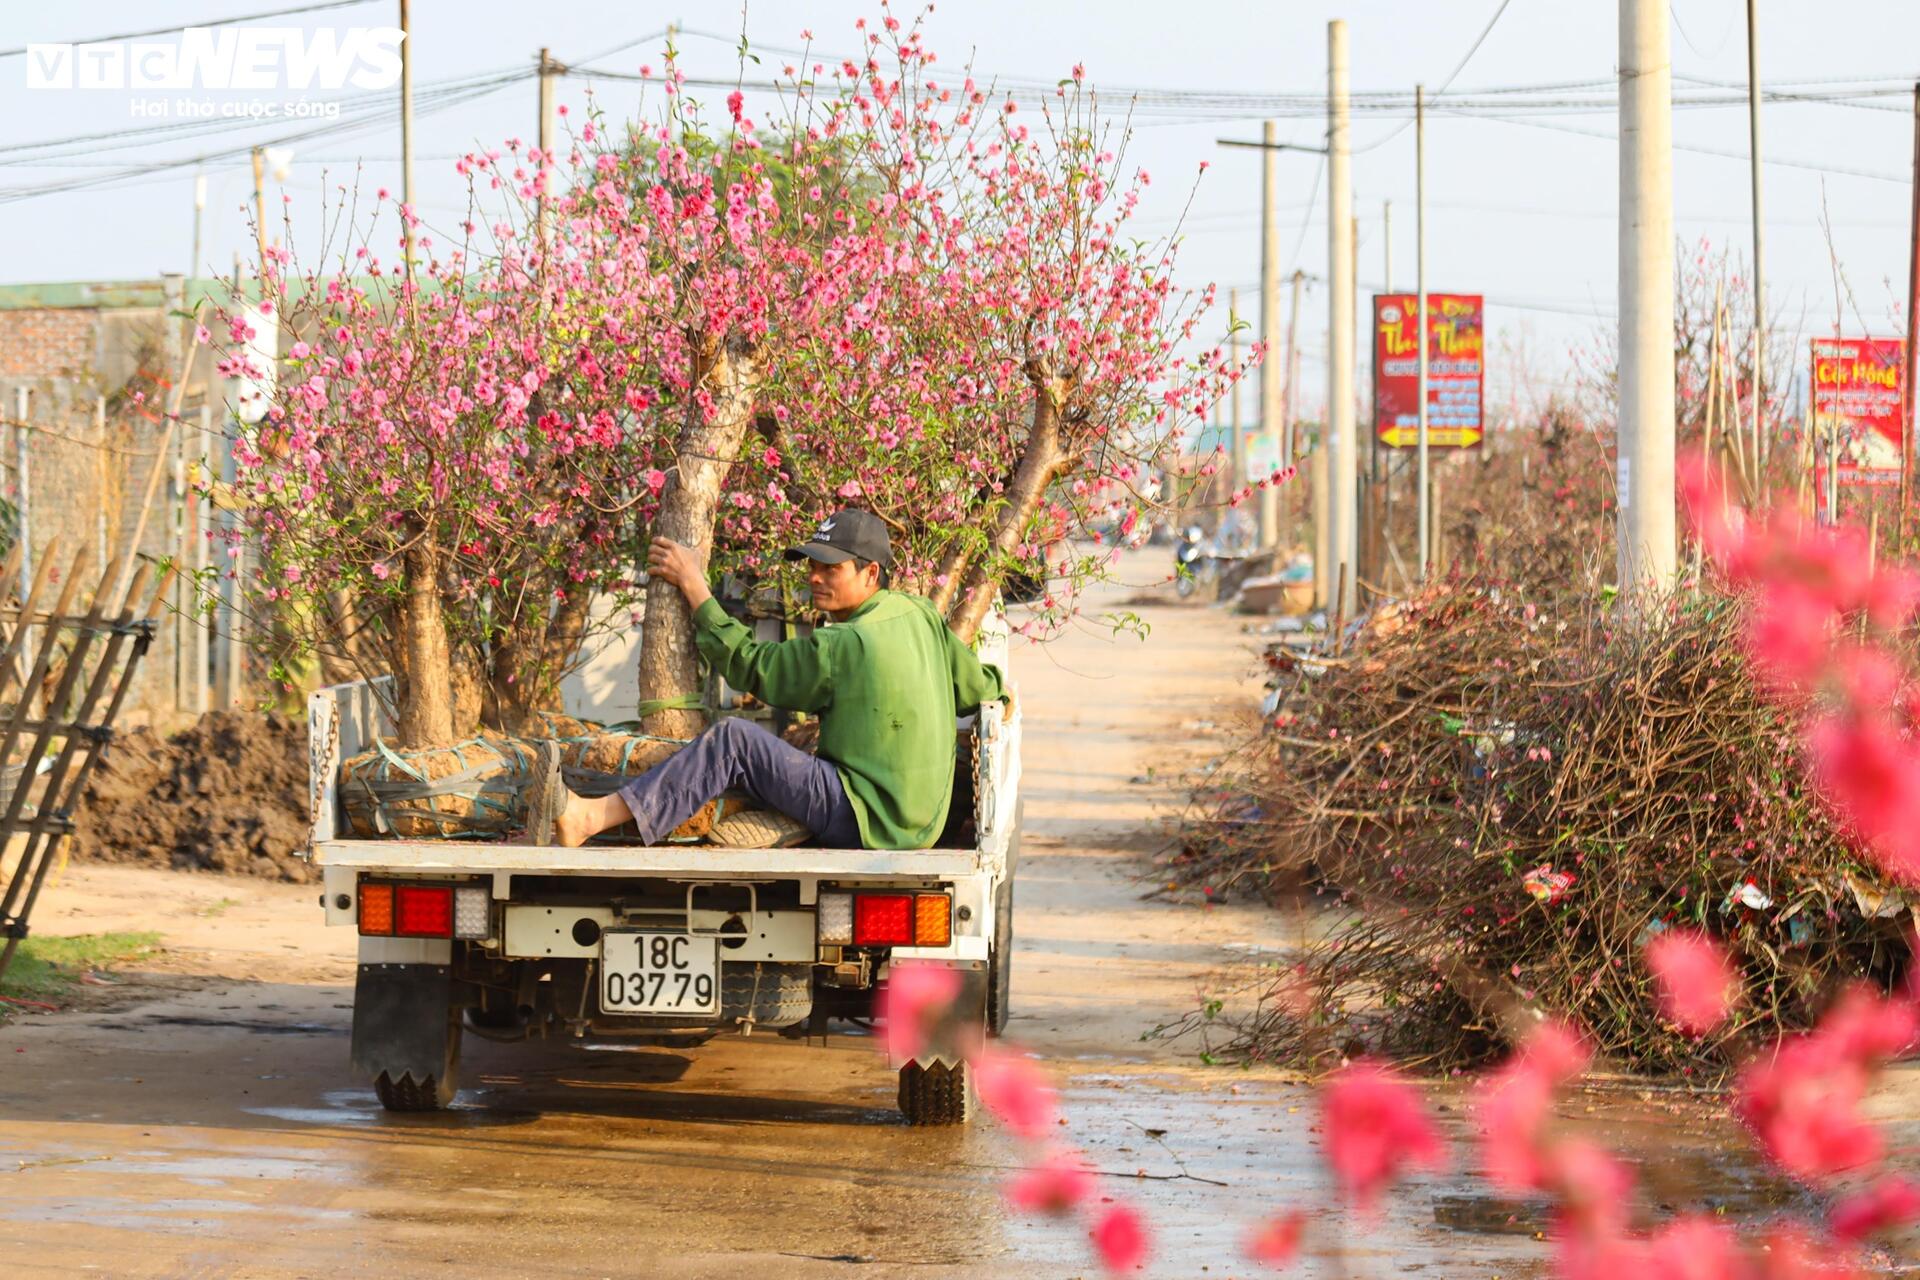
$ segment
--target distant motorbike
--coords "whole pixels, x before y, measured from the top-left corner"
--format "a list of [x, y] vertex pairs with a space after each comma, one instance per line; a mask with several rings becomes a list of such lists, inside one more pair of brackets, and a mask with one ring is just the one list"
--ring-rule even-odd
[[1217, 592], [1222, 575], [1240, 560], [1240, 556], [1224, 553], [1213, 540], [1207, 537], [1199, 526], [1191, 526], [1183, 531], [1175, 550], [1176, 573], [1175, 582], [1176, 594], [1183, 599], [1192, 598], [1203, 590], [1212, 593]]

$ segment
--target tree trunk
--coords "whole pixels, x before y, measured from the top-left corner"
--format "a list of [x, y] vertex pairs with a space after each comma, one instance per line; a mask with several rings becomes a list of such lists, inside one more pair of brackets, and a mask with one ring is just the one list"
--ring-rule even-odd
[[[670, 472], [652, 532], [689, 547], [704, 567], [711, 553], [716, 510], [720, 489], [751, 425], [758, 384], [757, 352], [744, 340], [710, 341], [692, 388], [705, 387], [715, 408], [710, 422], [689, 393], [686, 422], [676, 446], [677, 464]], [[638, 672], [639, 700], [644, 705], [698, 694], [698, 670], [690, 614], [678, 588], [654, 579], [648, 583]], [[705, 715], [697, 709], [667, 707], [641, 715], [644, 733], [672, 738], [691, 738], [705, 726]]]
[[592, 595], [582, 588], [569, 593], [538, 632], [526, 627], [509, 628], [497, 639], [488, 687], [490, 725], [506, 733], [520, 733], [533, 711], [545, 709], [559, 710], [559, 685], [576, 660], [586, 628]]
[[468, 652], [463, 651], [450, 659], [450, 699], [451, 717], [455, 739], [462, 739], [472, 736], [481, 726], [486, 685], [480, 669], [480, 659]]
[[441, 607], [438, 550], [429, 534], [421, 532], [405, 552], [406, 593], [399, 610], [399, 733], [402, 748], [417, 749], [446, 745], [454, 741], [453, 700], [449, 651]]
[[971, 643], [993, 602], [994, 586], [984, 569], [993, 556], [1009, 554], [1017, 545], [1065, 458], [1061, 445], [1060, 390], [1052, 380], [1035, 377], [1037, 388], [1030, 428], [1006, 493], [1007, 502], [990, 541], [990, 551], [968, 576], [968, 588], [955, 601], [946, 615], [950, 626], [963, 642]]

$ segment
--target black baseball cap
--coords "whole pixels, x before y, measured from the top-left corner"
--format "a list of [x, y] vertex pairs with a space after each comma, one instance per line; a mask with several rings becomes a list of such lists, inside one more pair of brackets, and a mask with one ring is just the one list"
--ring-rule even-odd
[[839, 563], [855, 558], [876, 563], [885, 568], [891, 568], [892, 558], [889, 535], [885, 523], [868, 511], [857, 509], [842, 509], [825, 519], [807, 542], [786, 550], [785, 557], [791, 561], [805, 558], [828, 564]]

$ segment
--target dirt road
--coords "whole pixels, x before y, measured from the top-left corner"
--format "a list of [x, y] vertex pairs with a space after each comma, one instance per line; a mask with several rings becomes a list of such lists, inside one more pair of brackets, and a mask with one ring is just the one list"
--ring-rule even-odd
[[[1066, 1276], [1098, 1273], [1076, 1228], [1010, 1213], [997, 1187], [1024, 1152], [988, 1122], [964, 1131], [909, 1131], [892, 1109], [893, 1077], [862, 1035], [835, 1036], [826, 1049], [768, 1037], [717, 1042], [691, 1052], [493, 1045], [468, 1038], [459, 1108], [435, 1117], [389, 1117], [346, 1065], [354, 938], [320, 926], [313, 889], [160, 871], [72, 867], [47, 897], [36, 924], [45, 933], [157, 928], [166, 948], [85, 1011], [20, 1018], [0, 1030], [0, 1259], [8, 1276], [741, 1276]], [[1237, 619], [1210, 607], [1143, 607], [1154, 633], [1145, 644], [1090, 621], [1050, 646], [1016, 653], [1026, 719], [1027, 836], [1019, 880], [1012, 1036], [1061, 1082], [1074, 1140], [1103, 1172], [1101, 1193], [1137, 1203], [1152, 1224], [1156, 1276], [1248, 1275], [1240, 1237], [1261, 1211], [1324, 1197], [1309, 1091], [1288, 1077], [1201, 1067], [1190, 1047], [1140, 1038], [1195, 1005], [1211, 974], [1285, 942], [1282, 919], [1254, 908], [1204, 910], [1143, 901], [1134, 878], [1176, 771], [1199, 760], [1252, 704], [1251, 651]], [[1397, 1200], [1379, 1227], [1345, 1247], [1327, 1220], [1312, 1248], [1366, 1274], [1521, 1275], [1542, 1250], [1523, 1234], [1457, 1235], [1435, 1226], [1434, 1183]], [[1122, 584], [1105, 590], [1095, 611], [1133, 594]], [[1137, 581], [1154, 576], [1158, 556], [1131, 569]]]

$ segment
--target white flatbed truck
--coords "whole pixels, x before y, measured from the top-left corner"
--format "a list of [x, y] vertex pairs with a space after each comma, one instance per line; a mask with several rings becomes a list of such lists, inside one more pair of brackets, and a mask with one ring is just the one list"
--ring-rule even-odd
[[[965, 846], [909, 851], [813, 848], [741, 849], [707, 844], [548, 846], [469, 839], [344, 839], [340, 765], [393, 732], [373, 687], [357, 682], [319, 690], [309, 698], [311, 825], [308, 857], [321, 869], [326, 923], [359, 930], [350, 1058], [389, 1111], [433, 1110], [455, 1098], [463, 1036], [509, 1041], [562, 1037], [690, 1046], [723, 1034], [821, 1038], [834, 1018], [870, 1019], [876, 993], [896, 965], [920, 963], [950, 967], [962, 975], [959, 1000], [917, 1059], [897, 1062], [901, 1114], [909, 1124], [961, 1124], [971, 1117], [974, 1097], [963, 1052], [970, 1037], [1001, 1030], [1008, 1012], [1014, 873], [1020, 845], [1020, 718], [996, 702], [956, 725], [960, 761], [953, 804], [972, 807]], [[568, 711], [604, 721], [624, 718], [633, 704], [596, 706], [575, 697]], [[1008, 672], [1004, 629], [982, 636], [980, 657]]]

